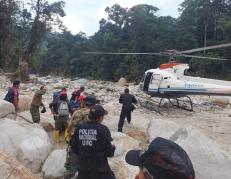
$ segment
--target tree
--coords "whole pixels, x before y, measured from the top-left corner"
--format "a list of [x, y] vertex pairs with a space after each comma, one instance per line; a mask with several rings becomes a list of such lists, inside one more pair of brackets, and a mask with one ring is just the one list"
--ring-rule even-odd
[[12, 40], [12, 34], [13, 18], [15, 15], [17, 11], [18, 7], [17, 5], [18, 1], [12, 0], [1, 0], [0, 3], [0, 45], [0, 66], [1, 66], [5, 69], [9, 68], [10, 62], [11, 62], [12, 52], [11, 44]]
[[59, 18], [65, 16], [65, 14], [63, 8], [65, 3], [62, 1], [60, 1], [49, 4], [49, 2], [45, 0], [31, 0], [31, 4], [32, 14], [35, 14], [35, 16], [32, 23], [29, 40], [27, 43], [28, 44], [22, 58], [19, 63], [19, 67], [17, 71], [14, 76], [14, 77], [21, 78], [21, 80], [27, 80], [29, 77], [28, 64], [33, 57], [36, 51], [38, 46], [47, 32], [52, 30], [53, 26], [55, 25], [59, 27], [60, 29], [64, 29], [62, 23]]

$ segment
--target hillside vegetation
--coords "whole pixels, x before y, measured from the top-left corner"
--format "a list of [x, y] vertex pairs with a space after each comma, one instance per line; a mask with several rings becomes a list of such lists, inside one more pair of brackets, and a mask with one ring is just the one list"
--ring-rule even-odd
[[[100, 27], [98, 31], [93, 36], [87, 37], [85, 33], [81, 32], [76, 35], [72, 35], [62, 24], [59, 18], [65, 15], [63, 8], [65, 3], [61, 1], [52, 4], [45, 0], [31, 0], [30, 10], [25, 8], [20, 0], [0, 0], [0, 67], [8, 72], [16, 70], [20, 60], [28, 62], [32, 73], [39, 73], [43, 75], [51, 73], [62, 75], [71, 76], [90, 77], [96, 79], [110, 80], [114, 81], [123, 76], [132, 81], [139, 80], [145, 70], [158, 67], [161, 63], [169, 61], [167, 57], [163, 57], [148, 55], [93, 55], [85, 54], [86, 51], [115, 52], [161, 52], [171, 49], [184, 50], [218, 44], [231, 42], [231, 2], [224, 0], [185, 0], [179, 7], [180, 15], [178, 19], [168, 16], [157, 16], [158, 8], [150, 5], [144, 4], [137, 5], [129, 9], [123, 8], [116, 4], [111, 7], [107, 7], [105, 10], [108, 15], [108, 19], [101, 19], [99, 23]], [[198, 60], [199, 59], [181, 58], [176, 60], [183, 62], [188, 62], [196, 68], [198, 75], [214, 78], [231, 80], [231, 49], [231, 48], [219, 49], [199, 53], [205, 56], [228, 58], [230, 61]], [[62, 31], [61, 33], [54, 33], [51, 31], [54, 24], [58, 25]]]

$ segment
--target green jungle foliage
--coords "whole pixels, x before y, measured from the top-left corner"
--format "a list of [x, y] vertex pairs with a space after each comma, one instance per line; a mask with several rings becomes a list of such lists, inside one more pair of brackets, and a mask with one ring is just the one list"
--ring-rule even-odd
[[[77, 35], [73, 35], [63, 27], [61, 21], [52, 17], [53, 15], [64, 16], [65, 14], [63, 10], [64, 2], [60, 1], [50, 4], [45, 0], [31, 0], [31, 5], [33, 12], [21, 5], [23, 1], [17, 0], [0, 0], [0, 67], [8, 71], [14, 71], [17, 67], [19, 60], [25, 60], [29, 62], [32, 73], [38, 73], [43, 75], [54, 74], [76, 77], [74, 76], [116, 81], [122, 76], [131, 81], [138, 81], [146, 69], [157, 68], [160, 64], [168, 61], [168, 57], [164, 57], [149, 55], [92, 55], [84, 53], [88, 51], [105, 52], [162, 52], [171, 49], [183, 50], [212, 45], [231, 42], [231, 2], [224, 0], [185, 0], [181, 5], [179, 9], [180, 15], [178, 19], [168, 16], [157, 16], [158, 8], [150, 5], [143, 4], [137, 5], [129, 9], [120, 7], [118, 4], [105, 8], [108, 18], [99, 20], [100, 28], [93, 36], [87, 37], [85, 33], [81, 32]], [[221, 61], [178, 58], [177, 61], [189, 63], [196, 69], [198, 75], [206, 77], [231, 80], [231, 48], [222, 48], [199, 53], [198, 55], [227, 58], [230, 61]], [[53, 23], [59, 26], [63, 33], [51, 33]]]

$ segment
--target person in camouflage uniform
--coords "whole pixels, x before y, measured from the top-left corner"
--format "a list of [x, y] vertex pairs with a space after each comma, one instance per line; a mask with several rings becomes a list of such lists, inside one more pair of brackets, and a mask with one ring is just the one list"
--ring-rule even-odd
[[[90, 111], [90, 110], [95, 104], [95, 98], [90, 96], [87, 96], [83, 102], [83, 107], [73, 113], [71, 120], [69, 122], [67, 129], [67, 136], [65, 136], [66, 141], [69, 142], [74, 132], [76, 127], [81, 124], [87, 121], [88, 119], [88, 115]], [[67, 155], [65, 165], [66, 170], [64, 175], [64, 179], [71, 179], [79, 169], [79, 166], [78, 161], [79, 163], [78, 157], [72, 150], [70, 146], [71, 145], [68, 145], [67, 150]]]
[[45, 107], [43, 103], [42, 102], [42, 94], [43, 96], [46, 92], [46, 86], [43, 86], [39, 89], [41, 90], [36, 91], [33, 97], [30, 108], [30, 112], [32, 117], [33, 122], [35, 123], [39, 123], [40, 121], [40, 116], [39, 107], [42, 106], [43, 108], [44, 113], [45, 111]]

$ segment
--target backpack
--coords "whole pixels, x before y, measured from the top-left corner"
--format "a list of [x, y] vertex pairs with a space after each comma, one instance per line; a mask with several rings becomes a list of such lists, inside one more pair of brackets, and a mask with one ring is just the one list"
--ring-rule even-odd
[[14, 89], [10, 88], [7, 93], [4, 99], [4, 100], [9, 102], [12, 103], [13, 103], [13, 99], [14, 93], [13, 95], [13, 90]]
[[59, 116], [68, 116], [69, 115], [69, 111], [68, 104], [66, 101], [61, 101], [58, 108], [58, 112]]
[[53, 95], [53, 101], [54, 101], [59, 98], [60, 91], [56, 92], [54, 92]]

